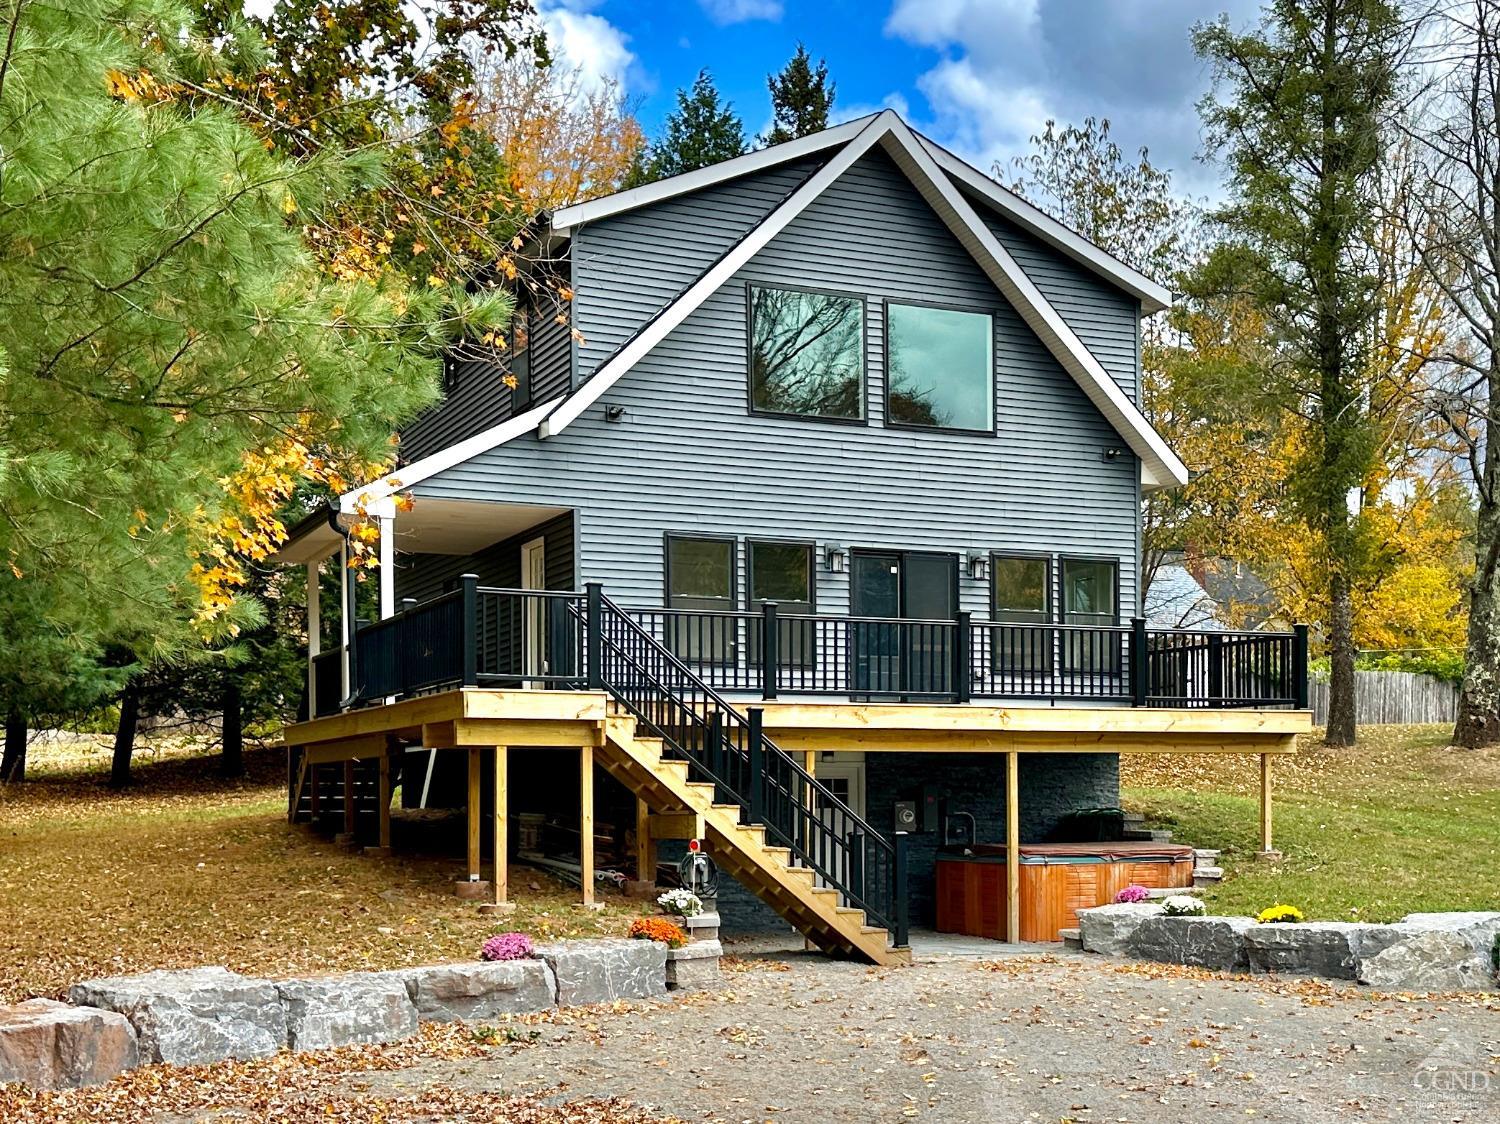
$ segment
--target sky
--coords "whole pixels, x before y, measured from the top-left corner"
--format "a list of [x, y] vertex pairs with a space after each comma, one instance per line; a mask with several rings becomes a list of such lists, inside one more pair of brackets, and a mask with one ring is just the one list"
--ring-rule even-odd
[[1219, 196], [1219, 170], [1200, 161], [1201, 134], [1195, 105], [1209, 85], [1206, 69], [1193, 55], [1188, 35], [1194, 22], [1225, 13], [1238, 28], [1254, 20], [1260, 0], [539, 0], [554, 53], [591, 76], [619, 79], [650, 136], [674, 106], [675, 89], [690, 85], [700, 68], [708, 68], [752, 136], [770, 124], [766, 76], [780, 68], [802, 40], [815, 58], [825, 58], [837, 87], [836, 118], [846, 119], [884, 107], [896, 108], [914, 127], [986, 170], [1019, 154], [1049, 117], [1065, 124], [1091, 116], [1109, 118], [1116, 141], [1130, 154], [1144, 146], [1186, 195]]

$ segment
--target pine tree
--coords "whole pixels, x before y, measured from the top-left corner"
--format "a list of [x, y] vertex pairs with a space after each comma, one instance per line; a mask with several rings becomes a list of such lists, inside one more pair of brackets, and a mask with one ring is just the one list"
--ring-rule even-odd
[[625, 187], [633, 187], [715, 164], [745, 154], [747, 147], [743, 125], [730, 103], [722, 102], [709, 70], [700, 71], [690, 91], [679, 89], [676, 94], [677, 108], [668, 116], [662, 137], [650, 147], [649, 155], [638, 161], [627, 177]]
[[1347, 745], [1355, 742], [1353, 586], [1357, 573], [1374, 548], [1368, 524], [1349, 503], [1369, 475], [1380, 441], [1370, 414], [1370, 359], [1379, 309], [1379, 277], [1362, 240], [1377, 208], [1378, 177], [1397, 91], [1399, 63], [1409, 28], [1386, 0], [1273, 0], [1258, 27], [1241, 35], [1222, 22], [1199, 26], [1194, 33], [1196, 51], [1213, 65], [1218, 87], [1202, 106], [1213, 145], [1225, 154], [1234, 198], [1214, 216], [1235, 245], [1217, 254], [1227, 283], [1252, 297], [1282, 345], [1285, 360], [1269, 370], [1263, 392], [1287, 411], [1309, 415], [1313, 422], [1306, 450], [1286, 481], [1310, 540], [1318, 544], [1330, 582], [1322, 629], [1331, 659], [1328, 744]]
[[759, 140], [765, 145], [778, 144], [826, 129], [836, 94], [836, 85], [829, 81], [826, 61], [820, 58], [815, 68], [805, 47], [800, 41], [795, 54], [778, 74], [768, 76], [767, 81], [773, 112], [773, 128]]

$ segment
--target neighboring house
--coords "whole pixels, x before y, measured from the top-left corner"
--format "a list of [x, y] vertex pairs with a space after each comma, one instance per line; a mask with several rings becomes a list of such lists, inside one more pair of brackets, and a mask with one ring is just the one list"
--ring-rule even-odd
[[1221, 606], [1211, 597], [1182, 552], [1166, 552], [1157, 568], [1144, 597], [1143, 614], [1151, 628], [1166, 629], [1184, 628], [1206, 630], [1220, 630], [1226, 627]]
[[[990, 842], [1048, 840], [1083, 810], [1117, 805], [1120, 750], [1286, 751], [1306, 716], [1224, 708], [1305, 706], [1301, 652], [1290, 634], [1247, 639], [1209, 667], [1202, 633], [1153, 633], [1138, 622], [1141, 492], [1184, 483], [1186, 470], [1140, 411], [1140, 319], [1167, 306], [1168, 291], [1083, 240], [885, 112], [725, 163], [543, 216], [534, 228], [538, 270], [564, 279], [575, 295], [566, 309], [533, 300], [507, 358], [449, 364], [446, 401], [402, 434], [403, 467], [343, 497], [342, 514], [365, 510], [381, 522], [381, 622], [359, 631], [350, 670], [342, 649], [313, 654], [314, 721], [289, 732], [309, 773], [351, 757], [402, 772], [404, 796], [443, 788], [438, 750], [469, 748], [470, 878], [477, 879], [482, 746], [586, 746], [579, 778], [539, 750], [513, 754], [497, 820], [504, 844], [505, 802], [583, 801], [582, 853], [593, 839], [593, 763], [608, 771], [613, 824], [633, 814], [639, 868], [649, 870], [649, 839], [705, 835], [720, 865], [823, 945], [881, 960], [908, 920], [933, 923], [940, 830], [970, 824]], [[342, 543], [331, 522], [310, 521], [280, 554], [311, 569]], [[1018, 923], [1019, 847], [1009, 848], [1008, 923]], [[395, 493], [416, 501], [398, 515]]]

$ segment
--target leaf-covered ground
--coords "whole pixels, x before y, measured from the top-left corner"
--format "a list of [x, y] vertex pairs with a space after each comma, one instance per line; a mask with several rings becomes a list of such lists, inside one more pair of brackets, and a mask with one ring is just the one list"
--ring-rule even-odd
[[[450, 892], [462, 861], [444, 857], [377, 859], [346, 851], [306, 828], [285, 822], [284, 757], [276, 750], [247, 751], [248, 777], [228, 784], [214, 775], [216, 762], [191, 743], [174, 743], [141, 756], [134, 786], [120, 793], [103, 786], [108, 754], [94, 740], [33, 747], [28, 781], [0, 789], [0, 1002], [57, 995], [77, 980], [101, 975], [210, 964], [261, 974], [377, 968], [472, 957], [497, 924]], [[498, 927], [520, 929], [539, 937], [622, 934], [640, 907], [610, 894], [597, 914], [576, 904], [578, 891], [519, 865], [511, 870], [512, 897], [519, 908]]]
[[1449, 726], [1365, 727], [1355, 748], [1328, 749], [1311, 736], [1300, 741], [1298, 756], [1273, 761], [1273, 841], [1286, 858], [1275, 866], [1254, 859], [1259, 844], [1258, 759], [1252, 756], [1140, 756], [1121, 759], [1124, 806], [1144, 812], [1152, 823], [1171, 828], [1180, 841], [1223, 850], [1227, 880], [1206, 895], [1213, 913], [1253, 914], [1274, 903], [1296, 904], [1311, 919], [1382, 921], [1419, 911], [1500, 909], [1500, 750], [1465, 751], [1448, 746]]
[[1491, 1122], [1500, 1103], [1500, 1043], [1494, 1038], [1500, 995], [1382, 995], [1316, 980], [1231, 976], [1161, 964], [1119, 963], [1081, 954], [922, 962], [911, 968], [883, 970], [798, 952], [780, 960], [730, 960], [722, 991], [517, 1016], [492, 1029], [429, 1025], [411, 1042], [182, 1069], [149, 1066], [98, 1089], [42, 1096], [0, 1087], [0, 1121], [171, 1124], [189, 1121], [375, 1121], [542, 1124], [570, 1121], [619, 1124], [674, 1120], [869, 1124], [890, 1121], [1261, 1121], [1295, 1124], [1428, 1121]]

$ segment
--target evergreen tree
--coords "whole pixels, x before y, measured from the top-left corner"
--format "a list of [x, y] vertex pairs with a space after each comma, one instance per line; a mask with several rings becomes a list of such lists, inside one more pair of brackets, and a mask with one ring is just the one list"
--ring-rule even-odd
[[817, 132], [827, 128], [836, 93], [836, 85], [829, 81], [826, 61], [820, 58], [815, 68], [804, 45], [799, 42], [795, 54], [778, 74], [768, 76], [767, 81], [773, 112], [773, 127], [759, 140], [766, 145], [778, 144]]
[[679, 89], [676, 94], [677, 108], [668, 116], [662, 136], [631, 169], [624, 186], [633, 187], [715, 164], [745, 154], [747, 147], [743, 125], [730, 103], [722, 102], [709, 70], [700, 71], [690, 91]]
[[1393, 5], [1383, 0], [1272, 0], [1259, 26], [1241, 35], [1221, 21], [1194, 29], [1195, 49], [1213, 65], [1218, 86], [1201, 107], [1213, 146], [1224, 153], [1234, 198], [1215, 215], [1232, 244], [1215, 254], [1223, 285], [1253, 298], [1283, 350], [1283, 361], [1269, 368], [1262, 391], [1283, 409], [1311, 417], [1310, 440], [1286, 482], [1309, 536], [1320, 548], [1330, 580], [1322, 631], [1331, 659], [1328, 744], [1349, 745], [1355, 740], [1353, 582], [1376, 546], [1352, 499], [1369, 475], [1380, 442], [1370, 412], [1370, 360], [1380, 302], [1378, 270], [1364, 237], [1372, 221], [1407, 27]]

